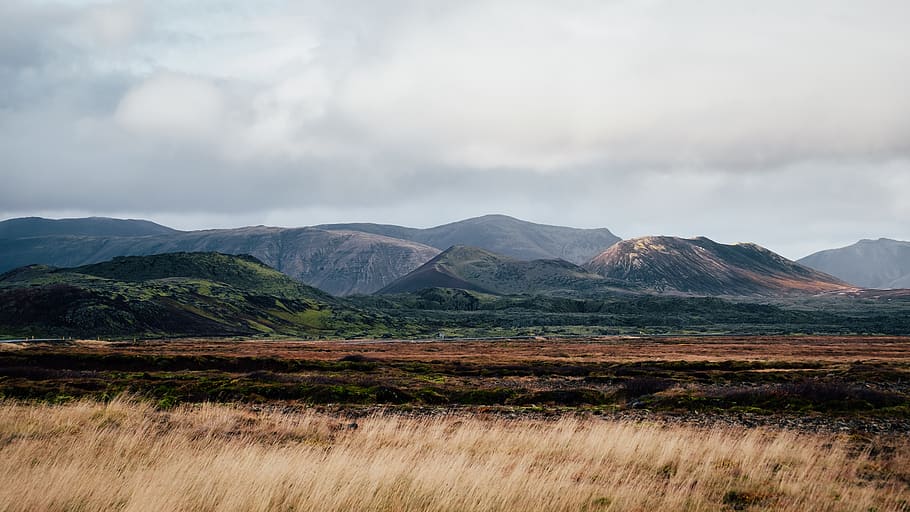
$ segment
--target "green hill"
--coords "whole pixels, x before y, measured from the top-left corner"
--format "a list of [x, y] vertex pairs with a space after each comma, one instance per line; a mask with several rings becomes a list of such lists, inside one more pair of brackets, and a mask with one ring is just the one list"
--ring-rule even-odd
[[218, 253], [197, 253], [180, 252], [137, 257], [117, 257], [110, 261], [73, 268], [71, 272], [114, 280], [138, 282], [164, 279], [187, 278], [210, 280], [264, 295], [297, 296], [302, 293], [329, 302], [335, 301], [331, 296], [317, 289], [304, 285], [273, 269], [252, 256], [246, 255], [230, 255]]
[[143, 336], [199, 335], [220, 336], [228, 335], [355, 336], [369, 333], [382, 334], [386, 328], [383, 317], [363, 312], [317, 289], [298, 283], [250, 256], [237, 256], [214, 253], [174, 253], [149, 256], [120, 257], [107, 262], [80, 267], [60, 269], [46, 266], [28, 266], [0, 275], [0, 333], [19, 335], [111, 336], [116, 337]]
[[541, 260], [525, 261], [492, 253], [478, 248], [462, 246], [453, 246], [417, 269], [380, 290], [378, 294], [396, 294], [413, 292], [429, 288], [453, 288], [500, 295], [513, 294], [532, 294], [549, 293], [575, 295], [598, 292], [615, 291], [618, 283], [589, 272], [574, 264], [561, 260]]

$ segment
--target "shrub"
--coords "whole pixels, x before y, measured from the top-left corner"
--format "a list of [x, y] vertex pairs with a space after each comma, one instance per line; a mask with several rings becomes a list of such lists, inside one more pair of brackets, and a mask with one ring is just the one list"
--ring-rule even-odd
[[633, 398], [656, 393], [670, 388], [673, 384], [671, 380], [648, 376], [641, 376], [632, 378], [626, 381], [623, 386], [625, 390], [627, 397]]

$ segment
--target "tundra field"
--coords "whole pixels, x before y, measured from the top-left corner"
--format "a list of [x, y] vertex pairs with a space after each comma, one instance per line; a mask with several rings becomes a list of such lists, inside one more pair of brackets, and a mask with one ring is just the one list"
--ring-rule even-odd
[[810, 336], [678, 337], [611, 337], [583, 339], [535, 339], [480, 341], [226, 341], [195, 339], [126, 342], [80, 341], [48, 344], [40, 343], [0, 344], [0, 397], [58, 402], [79, 398], [106, 400], [123, 393], [144, 397], [165, 408], [186, 402], [232, 402], [292, 407], [314, 406], [361, 414], [378, 407], [404, 411], [431, 411], [478, 407], [501, 413], [542, 415], [584, 412], [602, 416], [648, 414], [749, 419], [748, 424], [778, 421], [800, 421], [841, 428], [844, 423], [869, 431], [910, 431], [910, 337], [814, 337]]
[[0, 479], [0, 511], [145, 510], [460, 510], [783, 510], [910, 511], [910, 337], [690, 337], [680, 336], [413, 342], [355, 340], [316, 342], [185, 339], [129, 342], [88, 341], [0, 343]]

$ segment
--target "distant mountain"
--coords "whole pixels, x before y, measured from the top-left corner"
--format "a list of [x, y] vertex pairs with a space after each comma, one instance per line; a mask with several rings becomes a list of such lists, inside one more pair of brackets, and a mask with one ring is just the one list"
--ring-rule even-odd
[[258, 226], [245, 228], [181, 232], [168, 229], [165, 234], [124, 235], [84, 235], [85, 230], [74, 229], [72, 234], [60, 228], [51, 235], [25, 236], [4, 239], [0, 245], [0, 272], [25, 265], [36, 264], [70, 267], [105, 261], [117, 256], [158, 254], [173, 252], [199, 252], [212, 251], [233, 254], [251, 254], [268, 265], [302, 282], [336, 295], [374, 292], [421, 265], [439, 253], [437, 249], [414, 242], [354, 231], [331, 231], [309, 228], [279, 228]]
[[17, 269], [0, 276], [0, 331], [7, 334], [143, 336], [156, 335], [236, 335], [269, 334], [330, 336], [382, 331], [385, 327], [377, 316], [362, 312], [323, 292], [295, 281], [251, 257], [209, 253], [174, 253], [152, 256], [120, 257], [108, 262], [73, 268], [57, 268], [35, 265]]
[[0, 221], [0, 239], [10, 239], [30, 237], [57, 236], [142, 236], [175, 234], [179, 231], [145, 220], [119, 219], [99, 217], [64, 219], [48, 219], [37, 217], [29, 217]]
[[500, 215], [489, 215], [427, 229], [420, 229], [373, 224], [337, 224], [305, 228], [277, 228], [260, 226], [243, 228], [182, 232], [146, 221], [98, 218], [53, 220], [37, 218], [12, 219], [0, 223], [0, 272], [25, 265], [36, 264], [70, 267], [105, 261], [117, 256], [157, 254], [171, 252], [215, 251], [232, 254], [250, 254], [291, 277], [336, 295], [365, 294], [375, 292], [425, 263], [444, 249], [454, 245], [480, 246], [490, 251], [525, 260], [560, 258], [575, 263], [583, 263], [620, 239], [606, 229], [578, 229], [536, 224]]
[[329, 224], [315, 227], [322, 229], [359, 231], [413, 241], [443, 250], [456, 245], [461, 245], [481, 248], [494, 253], [524, 260], [547, 259], [561, 259], [577, 264], [583, 264], [621, 239], [605, 228], [595, 229], [583, 229], [537, 224], [502, 215], [486, 215], [426, 229], [420, 229], [389, 225], [360, 223], [348, 224]]
[[708, 295], [748, 295], [771, 296], [820, 293], [849, 287], [849, 285], [831, 276], [793, 262], [755, 244], [724, 245], [702, 237], [692, 239], [658, 236], [621, 241], [595, 258], [584, 267], [604, 277], [626, 281], [656, 290]]
[[832, 275], [859, 287], [883, 289], [910, 288], [910, 242], [881, 238], [877, 240], [865, 239], [846, 247], [821, 251], [798, 260], [801, 264]]
[[567, 292], [572, 294], [610, 288], [614, 283], [564, 260], [542, 260], [524, 261], [492, 253], [482, 249], [463, 246], [453, 246], [417, 269], [380, 290], [379, 294], [409, 293], [429, 288], [453, 288], [495, 294], [529, 294]]

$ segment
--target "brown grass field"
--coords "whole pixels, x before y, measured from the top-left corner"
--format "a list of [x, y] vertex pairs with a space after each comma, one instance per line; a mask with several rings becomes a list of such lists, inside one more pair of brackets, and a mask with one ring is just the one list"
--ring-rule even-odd
[[910, 337], [755, 337], [636, 337], [408, 342], [363, 340], [316, 342], [189, 339], [128, 342], [17, 343], [0, 345], [0, 511], [331, 511], [335, 510], [510, 511], [691, 510], [910, 511]]
[[910, 511], [910, 447], [904, 438], [869, 443], [844, 435], [797, 433], [792, 431], [732, 428], [712, 429], [565, 416], [557, 420], [493, 419], [468, 415], [409, 416], [376, 414], [357, 420], [356, 426], [342, 417], [314, 412], [286, 413], [223, 405], [193, 404], [162, 412], [143, 402], [120, 398], [106, 404], [84, 401], [55, 406], [5, 402], [0, 409], [0, 511], [379, 511], [402, 510], [443, 511], [623, 511], [681, 510]]
[[[888, 336], [676, 336], [660, 337], [638, 336], [609, 336], [580, 339], [538, 339], [458, 341], [387, 341], [383, 340], [307, 341], [220, 340], [204, 339], [153, 340], [134, 342], [112, 342], [81, 340], [63, 348], [68, 351], [125, 354], [216, 356], [327, 360], [335, 360], [347, 355], [358, 354], [380, 360], [420, 361], [439, 360], [508, 364], [529, 361], [630, 362], [662, 360], [683, 361], [811, 361], [826, 362], [887, 361], [910, 362], [910, 337]], [[27, 344], [0, 345], [0, 350], [21, 350]], [[34, 348], [50, 348], [38, 343]]]

